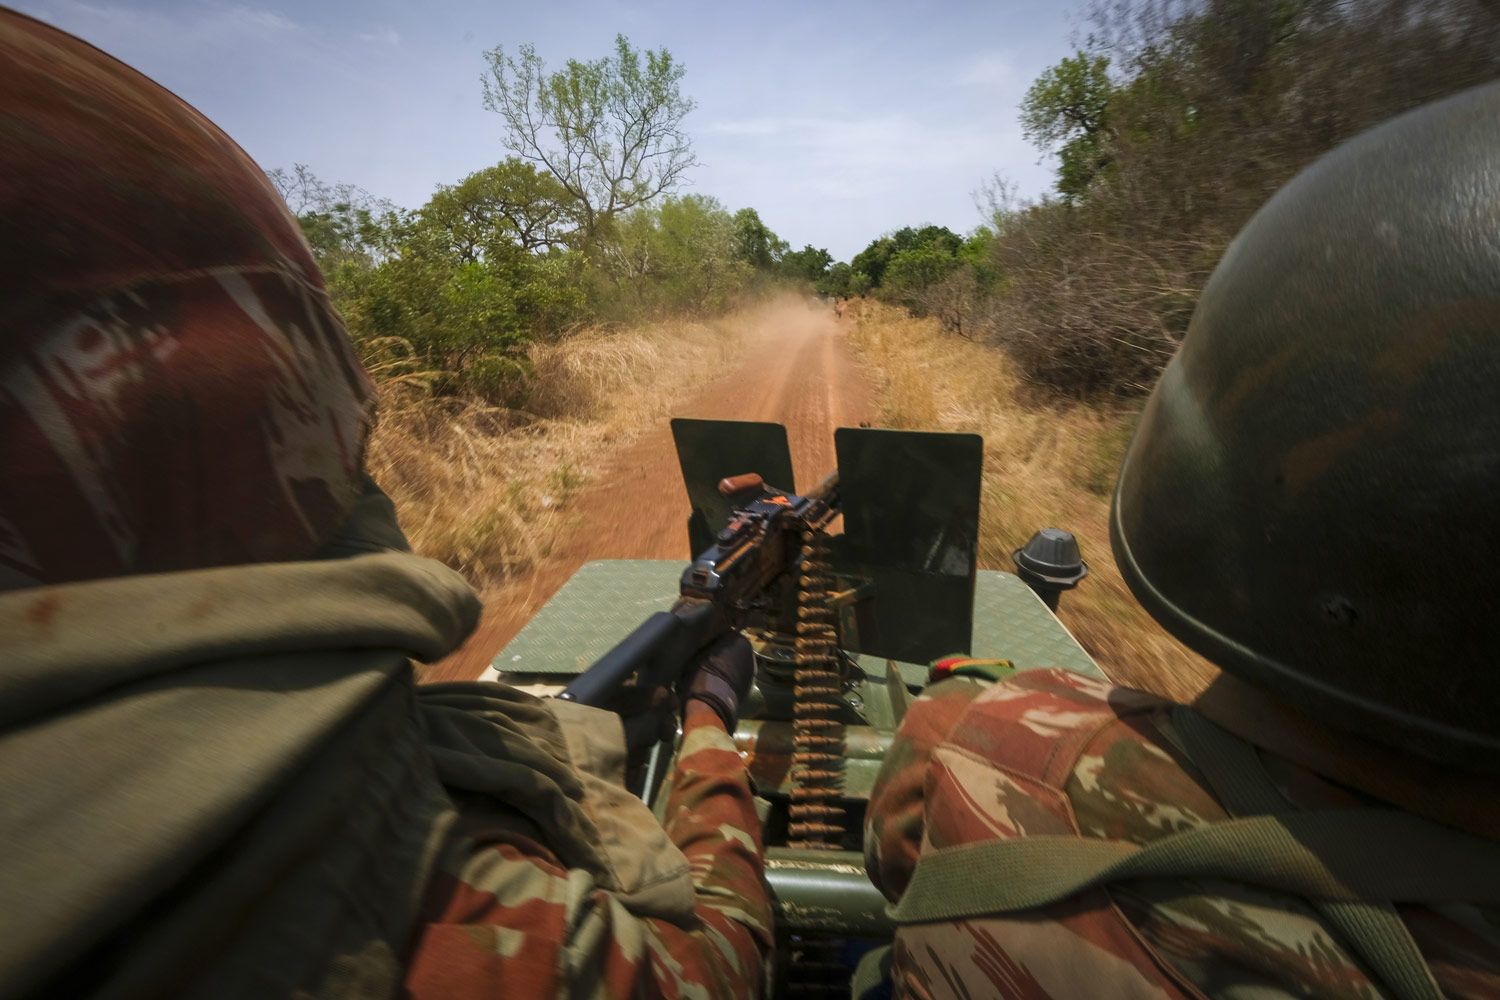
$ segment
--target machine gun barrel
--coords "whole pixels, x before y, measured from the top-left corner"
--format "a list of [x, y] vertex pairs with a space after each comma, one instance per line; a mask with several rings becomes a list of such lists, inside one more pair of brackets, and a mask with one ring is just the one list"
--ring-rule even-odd
[[570, 683], [557, 697], [591, 706], [606, 707], [634, 676], [641, 687], [654, 687], [672, 683], [695, 652], [729, 629], [729, 619], [709, 601], [683, 597], [668, 611], [654, 613], [619, 643]]
[[829, 507], [835, 510], [839, 509], [840, 504], [839, 489], [839, 473], [835, 471], [826, 476], [820, 483], [806, 494], [808, 498], [820, 500]]

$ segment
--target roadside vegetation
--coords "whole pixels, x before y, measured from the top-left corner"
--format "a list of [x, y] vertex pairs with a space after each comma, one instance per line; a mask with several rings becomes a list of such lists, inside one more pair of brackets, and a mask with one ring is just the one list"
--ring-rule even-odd
[[552, 389], [533, 369], [533, 345], [555, 343], [589, 329], [613, 329], [670, 318], [717, 317], [779, 289], [810, 289], [832, 260], [825, 249], [792, 250], [750, 207], [731, 211], [713, 197], [676, 191], [696, 157], [681, 123], [694, 104], [680, 89], [684, 69], [667, 50], [638, 50], [620, 35], [611, 54], [591, 62], [572, 59], [550, 72], [531, 46], [487, 52], [482, 101], [497, 117], [506, 154], [496, 164], [439, 187], [424, 206], [403, 209], [351, 185], [325, 182], [304, 165], [270, 171], [270, 178], [297, 215], [351, 334], [374, 371], [441, 396], [475, 399], [521, 411], [535, 411]]
[[1397, 113], [1500, 75], [1500, 10], [1483, 0], [1101, 0], [1085, 18], [1080, 48], [1036, 79], [1018, 112], [1023, 132], [1056, 164], [1055, 190], [1037, 202], [1023, 202], [1003, 176], [989, 179], [976, 194], [985, 223], [964, 237], [937, 226], [902, 228], [877, 238], [850, 262], [832, 267], [843, 294], [866, 294], [935, 318], [953, 333], [1003, 348], [1022, 379], [1054, 396], [1098, 400], [1127, 398], [1147, 392], [1186, 331], [1199, 291], [1234, 234], [1280, 185], [1336, 143]]

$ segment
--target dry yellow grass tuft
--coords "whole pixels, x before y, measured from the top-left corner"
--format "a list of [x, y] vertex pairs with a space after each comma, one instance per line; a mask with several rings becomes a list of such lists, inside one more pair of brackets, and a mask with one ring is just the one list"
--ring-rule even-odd
[[1111, 559], [1108, 532], [1109, 497], [1135, 414], [1079, 405], [1042, 404], [1028, 399], [1014, 368], [1001, 351], [945, 333], [934, 320], [913, 318], [904, 311], [868, 301], [860, 305], [851, 339], [877, 384], [881, 423], [890, 427], [973, 432], [985, 438], [985, 472], [982, 491], [980, 566], [986, 568], [1012, 569], [1010, 554], [1040, 526], [1065, 527], [1077, 536], [1091, 570], [1090, 578], [1062, 600], [1060, 617], [1115, 681], [1181, 700], [1192, 698], [1217, 674], [1215, 668], [1171, 639], [1144, 611], [1129, 592]]
[[729, 323], [670, 321], [617, 331], [593, 330], [530, 348], [537, 412], [524, 413], [471, 401], [430, 397], [415, 380], [390, 380], [382, 386], [381, 416], [369, 448], [367, 467], [396, 503], [415, 550], [459, 568], [481, 589], [532, 567], [550, 552], [568, 505], [608, 455], [665, 415], [682, 391], [694, 384], [694, 374], [723, 366], [740, 348], [737, 330]]

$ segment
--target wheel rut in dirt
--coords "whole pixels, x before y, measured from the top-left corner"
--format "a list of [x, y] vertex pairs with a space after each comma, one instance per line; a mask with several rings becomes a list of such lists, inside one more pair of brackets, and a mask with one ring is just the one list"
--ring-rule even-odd
[[[553, 552], [532, 571], [485, 594], [485, 611], [478, 629], [459, 650], [423, 671], [424, 683], [478, 678], [498, 652], [581, 565], [595, 559], [689, 559], [686, 525], [689, 508], [667, 419], [663, 420], [610, 460], [581, 495]], [[674, 416], [778, 422], [787, 427], [798, 487], [810, 486], [835, 467], [834, 430], [873, 418], [873, 394], [846, 341], [847, 326], [827, 309], [801, 303], [748, 315], [744, 354], [732, 372], [704, 380], [706, 388], [674, 410]]]

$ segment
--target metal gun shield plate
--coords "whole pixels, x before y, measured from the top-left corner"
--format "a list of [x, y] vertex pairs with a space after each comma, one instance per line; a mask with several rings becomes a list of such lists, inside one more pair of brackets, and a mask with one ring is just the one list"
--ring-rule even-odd
[[983, 441], [978, 435], [843, 428], [834, 434], [844, 515], [843, 536], [835, 539], [833, 564], [837, 575], [868, 582], [869, 600], [858, 605], [855, 647], [863, 654], [921, 664], [971, 647], [978, 536]]
[[726, 522], [732, 507], [730, 500], [719, 493], [718, 484], [721, 479], [752, 472], [759, 474], [767, 484], [783, 490], [794, 491], [793, 470], [786, 429], [781, 424], [677, 418], [671, 421], [671, 428], [690, 505], [689, 531], [690, 551], [696, 555], [711, 546], [716, 530]]

